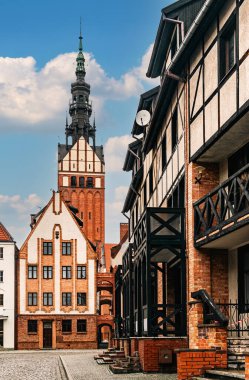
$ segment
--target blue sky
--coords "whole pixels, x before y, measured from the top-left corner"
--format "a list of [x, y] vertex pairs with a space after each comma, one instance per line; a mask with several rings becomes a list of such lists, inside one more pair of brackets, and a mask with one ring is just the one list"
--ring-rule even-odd
[[58, 142], [64, 143], [65, 115], [70, 97], [70, 84], [74, 79], [74, 60], [78, 45], [79, 21], [82, 16], [84, 49], [87, 61], [87, 80], [91, 85], [91, 93], [96, 114], [97, 132], [97, 142], [105, 146], [105, 153], [107, 174], [106, 189], [106, 206], [107, 241], [118, 240], [118, 223], [123, 220], [120, 211], [131, 176], [120, 171], [134, 118], [140, 93], [156, 85], [155, 81], [147, 80], [144, 75], [159, 22], [162, 8], [172, 2], [166, 0], [86, 1], [44, 0], [40, 2], [28, 0], [1, 0], [0, 5], [1, 20], [0, 27], [0, 123], [1, 145], [0, 219], [9, 229], [20, 246], [24, 240], [29, 229], [29, 213], [38, 211], [50, 198], [50, 189], [56, 189], [56, 155]]

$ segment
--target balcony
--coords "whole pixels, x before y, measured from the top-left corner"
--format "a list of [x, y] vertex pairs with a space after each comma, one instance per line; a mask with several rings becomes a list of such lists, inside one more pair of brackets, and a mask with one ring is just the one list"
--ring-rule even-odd
[[248, 240], [249, 226], [249, 163], [228, 179], [194, 204], [195, 234], [194, 239], [196, 248], [201, 248], [230, 249], [239, 245]]

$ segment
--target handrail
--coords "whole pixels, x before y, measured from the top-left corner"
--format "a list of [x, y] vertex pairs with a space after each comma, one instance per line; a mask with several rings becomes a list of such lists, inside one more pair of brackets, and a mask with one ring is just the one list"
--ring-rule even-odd
[[227, 179], [219, 185], [217, 186], [211, 191], [205, 195], [193, 204], [193, 206], [197, 206], [201, 203], [208, 197], [213, 196], [220, 188], [225, 187], [230, 183], [228, 182], [230, 182], [241, 174], [248, 169], [249, 169], [249, 163], [242, 168]]
[[207, 310], [205, 307], [203, 309], [203, 315], [204, 323], [209, 322], [212, 320], [217, 321], [224, 327], [228, 325], [228, 319], [220, 310], [220, 309], [207, 292], [206, 290], [202, 289], [199, 290], [191, 293], [191, 297], [197, 300], [199, 300], [209, 309], [208, 311], [211, 311], [211, 313], [207, 313]]

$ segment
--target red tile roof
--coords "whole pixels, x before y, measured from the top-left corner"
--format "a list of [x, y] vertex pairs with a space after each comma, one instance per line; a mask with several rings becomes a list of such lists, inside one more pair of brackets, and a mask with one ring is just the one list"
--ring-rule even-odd
[[0, 221], [0, 241], [13, 241], [13, 239], [9, 232], [7, 230]]

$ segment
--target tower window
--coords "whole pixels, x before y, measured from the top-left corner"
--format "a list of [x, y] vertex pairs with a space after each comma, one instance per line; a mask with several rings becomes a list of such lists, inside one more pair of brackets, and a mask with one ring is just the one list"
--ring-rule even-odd
[[76, 187], [76, 176], [72, 176], [71, 179], [71, 187]]
[[87, 177], [87, 187], [89, 188], [93, 188], [93, 177]]
[[89, 212], [89, 220], [91, 220], [91, 212]]
[[85, 177], [80, 177], [79, 180], [79, 187], [84, 188], [85, 183], [84, 178]]

